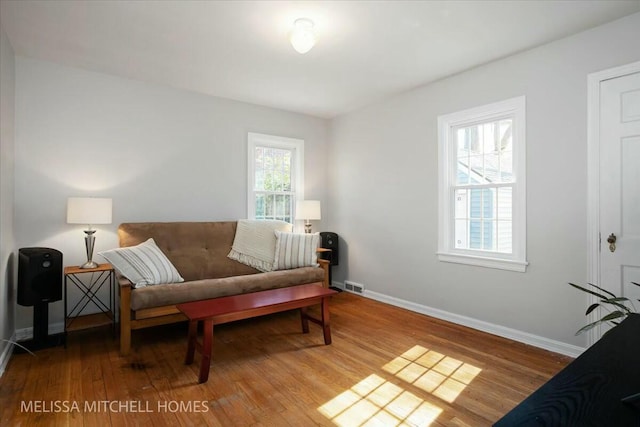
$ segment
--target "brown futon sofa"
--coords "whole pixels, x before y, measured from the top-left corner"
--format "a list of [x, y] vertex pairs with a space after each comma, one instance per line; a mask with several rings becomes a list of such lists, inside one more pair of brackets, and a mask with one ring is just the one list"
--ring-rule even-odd
[[181, 283], [167, 284], [135, 288], [128, 279], [119, 276], [120, 308], [120, 350], [122, 355], [127, 355], [131, 348], [131, 330], [187, 320], [174, 306], [179, 303], [317, 282], [321, 282], [328, 288], [328, 261], [318, 259], [319, 267], [305, 267], [264, 273], [227, 257], [234, 241], [237, 221], [222, 222], [176, 222], [124, 223], [119, 226], [118, 233], [120, 247], [135, 246], [153, 237], [157, 245], [173, 264], [185, 281]]

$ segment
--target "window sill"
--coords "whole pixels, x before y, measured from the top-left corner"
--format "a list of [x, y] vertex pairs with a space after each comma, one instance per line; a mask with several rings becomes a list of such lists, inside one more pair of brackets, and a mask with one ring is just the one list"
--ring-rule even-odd
[[454, 263], [470, 265], [519, 272], [525, 272], [528, 262], [524, 261], [519, 261], [479, 256], [439, 252], [437, 253], [439, 261]]

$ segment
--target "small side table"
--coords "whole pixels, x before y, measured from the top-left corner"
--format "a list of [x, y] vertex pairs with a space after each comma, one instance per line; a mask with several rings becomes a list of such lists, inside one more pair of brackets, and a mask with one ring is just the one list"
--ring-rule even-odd
[[[65, 344], [67, 332], [111, 324], [114, 335], [116, 323], [115, 299], [116, 277], [112, 264], [104, 263], [95, 268], [83, 269], [78, 266], [64, 267], [64, 280]], [[68, 297], [68, 289], [70, 283], [80, 290], [81, 296], [77, 303], [69, 310]], [[90, 314], [82, 314], [90, 303], [100, 311]], [[104, 285], [108, 287], [108, 302], [104, 296], [97, 295]], [[88, 282], [81, 280], [88, 278]]]

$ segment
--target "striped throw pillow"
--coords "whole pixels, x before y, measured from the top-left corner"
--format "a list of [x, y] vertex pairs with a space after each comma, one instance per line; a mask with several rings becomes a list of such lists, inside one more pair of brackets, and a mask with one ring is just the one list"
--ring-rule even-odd
[[183, 282], [184, 280], [173, 265], [156, 244], [152, 237], [146, 241], [136, 246], [120, 248], [99, 252], [98, 254], [105, 258], [121, 274], [132, 282], [135, 288], [140, 288], [152, 285]]
[[307, 234], [292, 233], [275, 231], [276, 237], [276, 249], [273, 270], [282, 270], [310, 266], [317, 266], [317, 255], [316, 251], [319, 245], [319, 233]]

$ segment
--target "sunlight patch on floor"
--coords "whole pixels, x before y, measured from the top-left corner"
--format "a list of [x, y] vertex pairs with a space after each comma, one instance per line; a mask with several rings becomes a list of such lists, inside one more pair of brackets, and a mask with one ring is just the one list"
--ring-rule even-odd
[[[371, 375], [318, 408], [319, 412], [340, 427], [430, 426], [442, 412], [442, 408], [424, 400], [400, 386], [375, 374]], [[382, 369], [395, 377], [447, 402], [452, 403], [482, 370], [472, 365], [421, 346], [416, 345], [384, 365]]]
[[377, 375], [373, 374], [318, 408], [319, 412], [341, 427], [404, 426], [429, 426], [443, 410], [396, 385], [385, 380]]
[[383, 370], [409, 383], [450, 403], [454, 401], [472, 380], [481, 372], [480, 368], [432, 350], [417, 345], [383, 366]]

